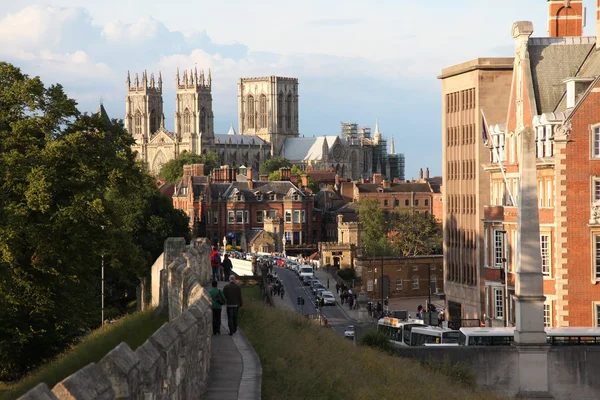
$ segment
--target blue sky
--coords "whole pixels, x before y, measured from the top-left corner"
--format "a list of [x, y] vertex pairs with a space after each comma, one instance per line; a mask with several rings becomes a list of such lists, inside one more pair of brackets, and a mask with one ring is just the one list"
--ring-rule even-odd
[[[305, 136], [338, 134], [340, 121], [354, 121], [372, 128], [377, 117], [384, 136], [395, 138], [396, 151], [406, 154], [406, 177], [417, 177], [419, 168], [429, 167], [433, 175], [441, 174], [440, 83], [436, 78], [442, 68], [478, 57], [513, 56], [513, 42], [510, 34], [512, 23], [518, 20], [533, 20], [536, 36], [546, 36], [547, 1], [434, 0], [411, 2], [396, 0], [305, 0], [301, 2], [276, 0], [172, 1], [108, 0], [97, 2], [69, 0], [53, 0], [51, 4], [16, 0], [0, 8], [0, 59], [14, 63], [29, 75], [39, 75], [46, 84], [58, 82], [79, 102], [81, 110], [96, 111], [101, 96], [110, 117], [123, 118], [127, 71], [162, 72], [164, 81], [164, 103], [167, 128], [173, 127], [175, 69], [211, 68], [213, 79], [213, 107], [216, 133], [226, 133], [232, 121], [237, 126], [237, 78], [242, 77], [276, 75], [299, 77], [300, 86], [300, 132]], [[595, 35], [594, 0], [584, 0], [589, 13], [585, 34]]]

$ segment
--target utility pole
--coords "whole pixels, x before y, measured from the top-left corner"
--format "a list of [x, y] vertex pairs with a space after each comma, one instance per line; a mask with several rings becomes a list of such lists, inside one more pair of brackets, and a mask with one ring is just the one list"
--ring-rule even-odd
[[[104, 274], [104, 249], [102, 249], [101, 260], [101, 309], [102, 327], [104, 324], [104, 300], [105, 296], [104, 291], [104, 279], [105, 281]], [[104, 232], [105, 227], [103, 224], [101, 227]]]

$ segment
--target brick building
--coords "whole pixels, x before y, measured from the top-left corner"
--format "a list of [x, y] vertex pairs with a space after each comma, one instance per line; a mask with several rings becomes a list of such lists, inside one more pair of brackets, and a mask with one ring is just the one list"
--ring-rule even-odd
[[540, 246], [545, 300], [544, 321], [547, 326], [600, 326], [600, 194], [600, 43], [597, 37], [581, 37], [582, 1], [571, 1], [568, 7], [563, 1], [551, 1], [549, 7], [550, 38], [531, 37], [534, 28], [530, 22], [515, 23], [512, 34], [515, 41], [515, 57], [512, 92], [510, 97], [508, 118], [504, 124], [490, 126], [492, 148], [488, 152], [489, 162], [483, 165], [490, 174], [490, 196], [484, 212], [485, 262], [485, 290], [484, 313], [489, 316], [489, 325], [511, 325], [515, 319], [514, 303], [516, 263], [517, 225], [516, 221], [518, 194], [518, 150], [514, 140], [518, 133], [529, 132], [536, 152], [540, 225]]

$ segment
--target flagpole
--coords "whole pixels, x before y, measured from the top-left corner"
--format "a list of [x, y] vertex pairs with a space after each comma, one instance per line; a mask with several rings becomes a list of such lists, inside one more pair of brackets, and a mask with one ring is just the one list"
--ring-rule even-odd
[[[491, 139], [491, 134], [488, 140], [489, 143], [491, 140], [492, 149], [498, 165], [502, 174], [505, 185], [505, 187], [511, 201], [512, 206], [517, 206], [514, 200], [507, 178], [498, 150], [494, 143]], [[484, 128], [487, 132], [488, 126], [487, 121], [484, 113], [482, 108], [481, 113], [483, 118]]]

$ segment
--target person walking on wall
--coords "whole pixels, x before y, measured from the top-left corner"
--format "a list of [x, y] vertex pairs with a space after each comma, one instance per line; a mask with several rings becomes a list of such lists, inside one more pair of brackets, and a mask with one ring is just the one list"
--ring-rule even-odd
[[225, 280], [226, 281], [228, 281], [232, 271], [232, 263], [230, 259], [228, 254], [225, 254], [224, 257], [222, 264], [224, 270]]
[[217, 287], [218, 283], [215, 279], [212, 282], [212, 287], [209, 291], [209, 295], [211, 296], [212, 300], [212, 311], [213, 335], [220, 335], [221, 315], [222, 307], [226, 302], [226, 300], [223, 291]]
[[239, 308], [242, 307], [242, 296], [241, 287], [235, 283], [236, 279], [234, 275], [229, 276], [229, 283], [224, 287], [223, 292], [225, 296], [227, 305], [228, 324], [229, 330], [229, 335], [233, 335], [237, 330], [237, 320]]
[[221, 258], [219, 253], [216, 247], [213, 247], [210, 257], [213, 276], [213, 280], [218, 281], [220, 276], [220, 272]]

